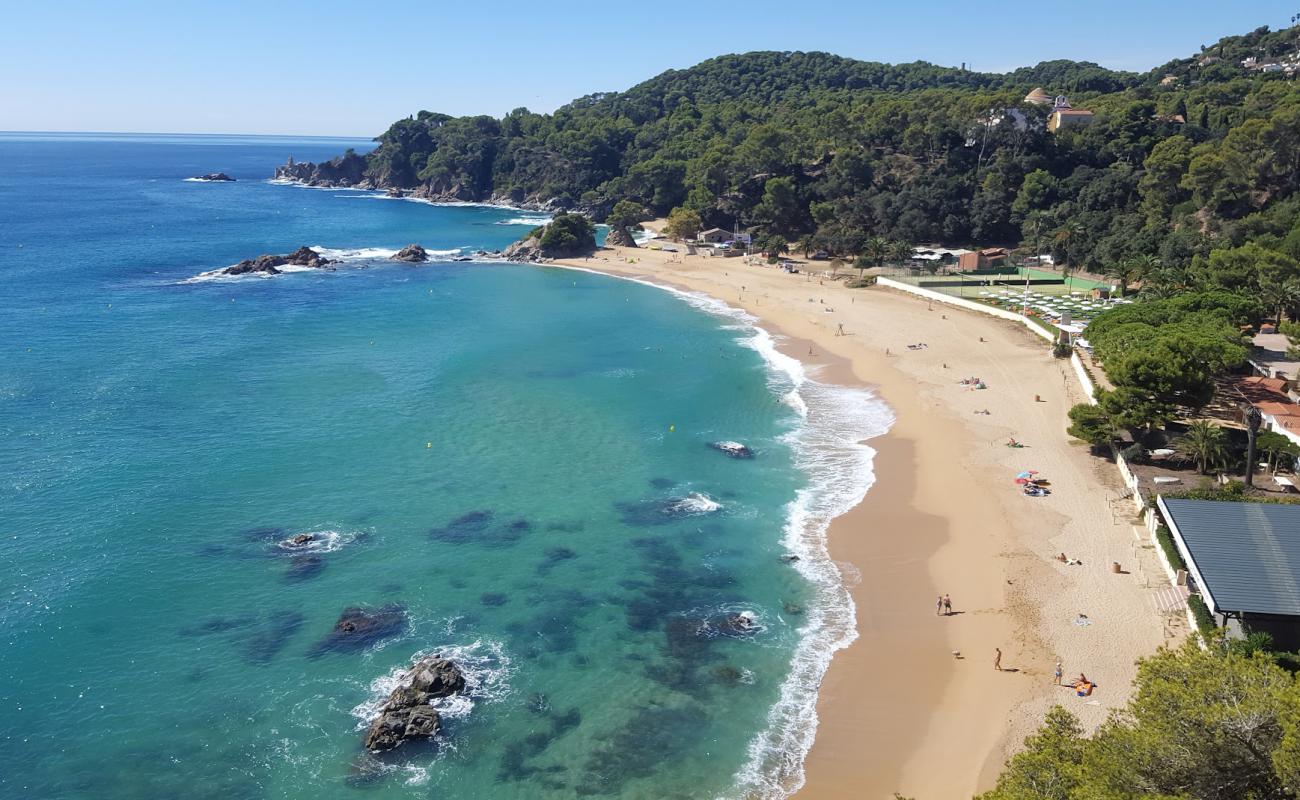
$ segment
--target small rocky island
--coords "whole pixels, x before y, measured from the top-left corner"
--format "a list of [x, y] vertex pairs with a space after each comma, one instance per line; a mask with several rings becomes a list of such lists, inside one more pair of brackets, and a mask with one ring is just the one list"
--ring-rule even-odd
[[733, 441], [719, 441], [710, 443], [710, 447], [723, 453], [731, 458], [740, 459], [749, 459], [754, 457], [754, 453], [752, 449], [741, 443]]
[[533, 230], [526, 236], [506, 249], [505, 256], [508, 260], [519, 262], [537, 262], [555, 258], [572, 258], [590, 255], [596, 249], [595, 228], [590, 219], [578, 213], [559, 213], [549, 222]]
[[192, 178], [191, 180], [206, 182], [235, 182], [235, 179], [223, 172], [214, 172]]
[[245, 259], [234, 265], [221, 270], [218, 274], [235, 276], [256, 273], [272, 275], [280, 274], [283, 266], [296, 266], [320, 269], [329, 267], [337, 262], [323, 257], [315, 251], [304, 246], [291, 253], [283, 255], [260, 255], [253, 259]]
[[427, 251], [419, 244], [413, 243], [404, 247], [395, 254], [390, 257], [393, 260], [406, 263], [424, 263], [428, 261], [429, 257]]
[[392, 750], [408, 740], [427, 739], [436, 735], [441, 727], [441, 716], [430, 704], [433, 700], [458, 694], [464, 690], [466, 685], [463, 674], [455, 663], [436, 654], [417, 661], [400, 680], [398, 686], [391, 693], [366, 731], [363, 745], [368, 751], [377, 752]]

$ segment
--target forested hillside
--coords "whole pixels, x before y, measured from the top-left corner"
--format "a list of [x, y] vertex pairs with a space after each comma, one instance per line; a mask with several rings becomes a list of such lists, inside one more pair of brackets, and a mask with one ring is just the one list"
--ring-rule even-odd
[[[1292, 233], [1300, 203], [1300, 92], [1288, 74], [1246, 69], [1244, 57], [1283, 58], [1296, 52], [1299, 28], [1273, 32], [1264, 28], [1220, 42], [1141, 75], [1111, 71], [1091, 63], [1049, 62], [998, 76], [919, 63], [896, 65], [860, 62], [823, 53], [759, 52], [715, 58], [687, 70], [669, 71], [623, 92], [582, 97], [548, 115], [517, 108], [503, 118], [446, 116], [425, 111], [392, 125], [365, 161], [361, 184], [450, 199], [511, 201], [581, 209], [601, 221], [618, 200], [632, 200], [657, 215], [682, 206], [699, 212], [706, 225], [738, 225], [845, 254], [858, 253], [869, 236], [909, 242], [1036, 244], [1077, 268], [1112, 269], [1139, 256], [1159, 258], [1166, 270], [1190, 266], [1196, 257], [1252, 239], [1295, 258], [1300, 255], [1300, 230]], [[1096, 113], [1093, 124], [1048, 134], [1043, 123], [1051, 108], [1024, 103], [1026, 93], [1037, 86]], [[339, 180], [300, 165], [294, 176], [307, 180]], [[1027, 126], [1004, 114], [1010, 107], [1026, 114]]]

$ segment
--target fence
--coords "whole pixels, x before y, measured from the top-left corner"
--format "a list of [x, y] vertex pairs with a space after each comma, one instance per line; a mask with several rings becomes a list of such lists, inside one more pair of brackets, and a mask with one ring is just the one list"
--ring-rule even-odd
[[1040, 327], [1023, 315], [1003, 309], [930, 290], [917, 286], [881, 276], [877, 280], [877, 284], [924, 297], [935, 302], [939, 302], [1023, 324], [1031, 331], [1050, 342], [1055, 340], [1054, 335]]

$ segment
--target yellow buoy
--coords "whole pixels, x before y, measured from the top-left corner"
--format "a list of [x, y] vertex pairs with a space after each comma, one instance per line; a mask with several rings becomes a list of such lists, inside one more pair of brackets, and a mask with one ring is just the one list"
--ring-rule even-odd
[[670, 424], [669, 428], [669, 432], [675, 432], [675, 425]]

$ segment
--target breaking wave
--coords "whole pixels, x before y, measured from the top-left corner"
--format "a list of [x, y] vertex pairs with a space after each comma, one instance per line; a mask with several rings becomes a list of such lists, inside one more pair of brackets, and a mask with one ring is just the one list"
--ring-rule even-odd
[[[857, 639], [856, 610], [847, 585], [851, 579], [829, 555], [826, 536], [832, 520], [859, 504], [875, 481], [873, 466], [875, 450], [864, 442], [885, 433], [895, 420], [892, 410], [870, 390], [824, 384], [809, 377], [802, 362], [778, 350], [776, 339], [750, 314], [705, 294], [682, 290], [634, 277], [610, 276], [669, 291], [698, 309], [732, 321], [744, 337], [741, 343], [759, 353], [768, 369], [770, 390], [796, 415], [793, 428], [782, 438], [792, 450], [796, 467], [808, 476], [807, 483], [787, 506], [782, 542], [788, 552], [800, 557], [790, 563], [814, 588], [790, 670], [764, 727], [749, 743], [747, 761], [736, 777], [735, 795], [750, 800], [776, 800], [794, 794], [804, 783], [804, 761], [817, 732], [816, 695], [833, 655]], [[600, 274], [597, 270], [565, 267]]]

